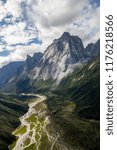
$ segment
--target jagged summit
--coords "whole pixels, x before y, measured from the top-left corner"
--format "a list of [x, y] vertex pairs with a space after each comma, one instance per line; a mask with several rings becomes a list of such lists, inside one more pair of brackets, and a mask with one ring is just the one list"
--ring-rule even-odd
[[87, 56], [88, 57], [93, 58], [99, 55], [100, 53], [100, 40], [97, 40], [97, 42], [95, 44], [93, 43], [88, 44], [86, 48], [85, 49]]
[[70, 41], [68, 40], [74, 39], [75, 40], [76, 39], [80, 41], [78, 42], [82, 42], [82, 40], [78, 37], [80, 36], [76, 36], [72, 35], [68, 32], [64, 32], [61, 36], [60, 38], [53, 40], [56, 42], [62, 41], [60, 42], [66, 41]]
[[64, 32], [61, 36], [60, 38], [72, 37], [71, 36], [69, 32], [68, 32]]
[[32, 69], [36, 66], [41, 58], [42, 58], [43, 54], [44, 53], [39, 52], [37, 53], [33, 53], [35, 54], [31, 57], [30, 55], [27, 55], [26, 63], [27, 65], [27, 69], [31, 70]]
[[31, 58], [31, 56], [29, 55], [27, 55], [27, 59], [26, 60]]
[[44, 80], [46, 80], [50, 78], [60, 80], [70, 72], [72, 72], [75, 64], [80, 64], [88, 61], [89, 59], [89, 55], [87, 60], [87, 54], [85, 50], [81, 39], [77, 36], [71, 36], [68, 32], [64, 32], [61, 37], [53, 41], [53, 43], [49, 46], [48, 47], [45, 52], [41, 60], [36, 68], [34, 68], [33, 73], [34, 78], [40, 78]]

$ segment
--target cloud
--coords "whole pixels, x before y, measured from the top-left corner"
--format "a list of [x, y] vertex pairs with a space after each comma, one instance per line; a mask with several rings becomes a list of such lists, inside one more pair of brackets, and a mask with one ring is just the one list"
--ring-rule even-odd
[[27, 30], [29, 31], [25, 30], [26, 24], [25, 22], [19, 22], [17, 23], [12, 24], [14, 25], [9, 25], [4, 27], [0, 29], [0, 36], [1, 36], [3, 37], [4, 35], [4, 40], [6, 41], [8, 45], [10, 45], [20, 43], [25, 43], [32, 39], [33, 38], [37, 37], [37, 34], [36, 36], [37, 32], [35, 35], [35, 32], [33, 32], [29, 30]]
[[[75, 0], [74, 1], [68, 0], [70, 1], [66, 0], [64, 2], [61, 0], [57, 1], [51, 0], [46, 1], [42, 1], [38, 0], [40, 1], [35, 1], [38, 3], [34, 3], [33, 0], [31, 4], [32, 8], [32, 11], [29, 11], [29, 14], [37, 14], [33, 17], [34, 21], [38, 21], [40, 24], [41, 25], [46, 28], [61, 26], [71, 23], [71, 21], [72, 21], [77, 17], [75, 16], [79, 16], [82, 6], [83, 8], [85, 4], [83, 1], [85, 0], [81, 1]], [[75, 11], [71, 10], [72, 7]]]
[[1, 22], [3, 18], [7, 15], [7, 11], [4, 6], [2, 1], [0, 1], [0, 20]]
[[[73, 35], [78, 35], [82, 39], [85, 46], [91, 42], [95, 42], [99, 37], [99, 25], [100, 11], [99, 0], [63, 0], [8, 0], [4, 2], [0, 2], [0, 52], [9, 51], [9, 55], [4, 56], [0, 56], [0, 67], [12, 61], [24, 60], [28, 54], [32, 55], [34, 52], [41, 51], [43, 52], [49, 44], [51, 44], [54, 39], [60, 37], [64, 31], [69, 32]], [[0, 53], [3, 54], [5, 53]]]
[[[49, 43], [51, 43], [54, 38], [58, 38], [64, 31], [69, 31], [71, 34], [80, 36], [83, 39], [85, 46], [89, 43], [91, 42], [95, 42], [99, 37], [99, 27], [100, 23], [99, 22], [100, 15], [99, 4], [97, 7], [97, 3], [95, 0], [92, 4], [90, 0], [64, 0], [47, 0], [49, 1], [43, 0], [39, 0], [31, 1], [33, 0], [28, 0], [28, 2], [31, 7], [29, 7], [28, 15], [30, 19], [33, 23], [34, 21], [36, 26], [40, 31], [40, 36], [43, 42], [42, 46], [45, 50]], [[76, 24], [77, 24], [77, 26], [73, 25]], [[93, 33], [92, 35], [91, 37], [91, 33]]]
[[35, 52], [39, 51], [39, 45], [41, 44], [41, 40], [39, 40], [39, 33], [37, 29], [33, 23], [26, 18], [26, 13], [24, 13], [25, 7], [24, 2], [26, 2], [26, 0], [7, 0], [9, 1], [2, 2], [0, 1], [0, 42], [0, 67], [12, 61], [15, 61], [22, 60], [26, 59], [27, 54], [33, 55], [32, 54]]
[[9, 62], [16, 61], [22, 61], [26, 59], [28, 53], [31, 57], [35, 52], [38, 52], [40, 48], [40, 45], [34, 44], [30, 44], [32, 45], [21, 46], [19, 45], [14, 48], [17, 50], [13, 50], [13, 48], [8, 57], [2, 56], [0, 56], [0, 67], [1, 67], [9, 63]]

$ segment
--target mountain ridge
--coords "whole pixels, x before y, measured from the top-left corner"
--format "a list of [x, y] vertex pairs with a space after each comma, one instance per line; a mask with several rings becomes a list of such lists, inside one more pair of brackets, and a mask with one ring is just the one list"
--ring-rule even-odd
[[2, 86], [6, 81], [11, 79], [13, 76], [17, 74], [17, 69], [19, 69], [19, 68], [24, 66], [26, 62], [25, 61], [22, 61], [18, 62], [12, 62], [7, 65], [3, 66], [5, 67], [0, 68], [0, 86]]
[[68, 33], [69, 32], [64, 32], [61, 36], [60, 38], [54, 40], [51, 45], [48, 46], [46, 50], [43, 54], [41, 52], [35, 53], [34, 54], [32, 57], [28, 55], [24, 65], [22, 67], [16, 68], [17, 72], [15, 75], [10, 77], [4, 82], [3, 87], [0, 88], [0, 89], [5, 90], [7, 91], [10, 87], [11, 85], [15, 87], [20, 81], [25, 82], [26, 80], [26, 85], [31, 84], [35, 80], [43, 80], [45, 81], [51, 79], [55, 81], [56, 81], [57, 85], [61, 80], [70, 73], [74, 72], [73, 71], [77, 66], [82, 67], [82, 64], [84, 64], [93, 59], [97, 56], [99, 55], [99, 50], [100, 52], [99, 44], [100, 46], [99, 39], [94, 45], [93, 43], [89, 44], [86, 48], [84, 48], [82, 40], [77, 36], [73, 36]]

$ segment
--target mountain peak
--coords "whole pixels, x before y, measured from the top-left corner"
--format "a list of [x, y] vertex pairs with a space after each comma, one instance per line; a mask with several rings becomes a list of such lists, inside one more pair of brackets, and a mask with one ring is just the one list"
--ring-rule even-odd
[[70, 35], [70, 33], [68, 32], [64, 32], [60, 38], [58, 39], [61, 41], [65, 41], [74, 40], [74, 42], [78, 43], [76, 42], [81, 43], [82, 43], [82, 41], [79, 37], [79, 36]]
[[32, 57], [29, 55], [27, 55], [27, 59], [26, 60], [28, 69], [33, 69], [31, 68], [35, 67], [36, 63], [37, 65], [38, 63], [42, 57], [43, 55], [43, 53], [39, 52], [35, 53], [34, 54]]
[[62, 39], [67, 39], [71, 38], [71, 36], [68, 32], [64, 32], [61, 36], [60, 39], [61, 39], [64, 40]]
[[71, 36], [69, 32], [64, 32], [61, 37], [66, 37]]
[[27, 55], [27, 59], [30, 59], [32, 57], [29, 55]]

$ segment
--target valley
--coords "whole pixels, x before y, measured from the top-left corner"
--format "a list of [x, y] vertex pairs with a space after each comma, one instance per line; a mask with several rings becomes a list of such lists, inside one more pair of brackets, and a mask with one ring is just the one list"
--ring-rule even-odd
[[[13, 116], [15, 116], [18, 112], [21, 113], [17, 117], [19, 123], [13, 128], [9, 132], [10, 135], [5, 140], [6, 143], [10, 145], [7, 147], [11, 150], [56, 150], [99, 150], [99, 138], [100, 140], [99, 131], [100, 127], [99, 116], [99, 107], [100, 103], [99, 98], [99, 93], [100, 89], [99, 80], [100, 77], [99, 72], [100, 65], [99, 57], [91, 61], [80, 68], [76, 68], [73, 73], [66, 77], [62, 79], [60, 85], [52, 86], [49, 81], [40, 83], [36, 85], [38, 89], [35, 94], [31, 94], [35, 92], [30, 92], [30, 94], [18, 93], [14, 94], [2, 95], [1, 93], [1, 98], [0, 104], [8, 106], [13, 108], [12, 117], [9, 113], [8, 118], [10, 123]], [[24, 106], [27, 108], [25, 112], [22, 110]], [[8, 99], [6, 103], [1, 99]], [[6, 133], [7, 128], [5, 129], [2, 127], [4, 129], [4, 133]], [[8, 117], [5, 113], [3, 117]], [[3, 143], [3, 148], [0, 149], [3, 150], [5, 145]], [[13, 117], [13, 126], [15, 121]], [[8, 138], [13, 137], [11, 141]], [[4, 112], [7, 110], [5, 107]], [[49, 84], [50, 88], [47, 88]], [[3, 136], [0, 138], [4, 139]], [[20, 107], [16, 105], [21, 105]], [[8, 112], [10, 112], [9, 107]], [[13, 111], [16, 110], [16, 112]]]
[[7, 65], [0, 69], [0, 123], [1, 127], [0, 136], [0, 150], [72, 150], [99, 150], [100, 144], [100, 56], [100, 39], [95, 43], [89, 43], [85, 48], [82, 41], [78, 36], [71, 35], [67, 32], [64, 32], [60, 38], [53, 40], [52, 44], [48, 46], [44, 53], [36, 53], [32, 56], [27, 55], [27, 59], [22, 62], [13, 62]]
[[47, 97], [36, 94], [25, 94], [26, 97], [26, 95], [30, 96], [34, 96], [35, 98], [29, 102], [29, 109], [27, 113], [21, 117], [20, 118], [21, 124], [18, 128], [13, 131], [13, 135], [17, 136], [16, 137], [16, 141], [12, 142], [14, 143], [9, 146], [9, 149], [12, 150], [44, 150], [42, 149], [46, 150], [50, 149], [51, 150], [62, 150], [63, 148], [67, 150], [67, 148], [63, 145], [59, 143], [59, 134], [53, 129], [49, 118], [50, 118], [50, 116], [48, 110], [48, 109], [45, 103]]

